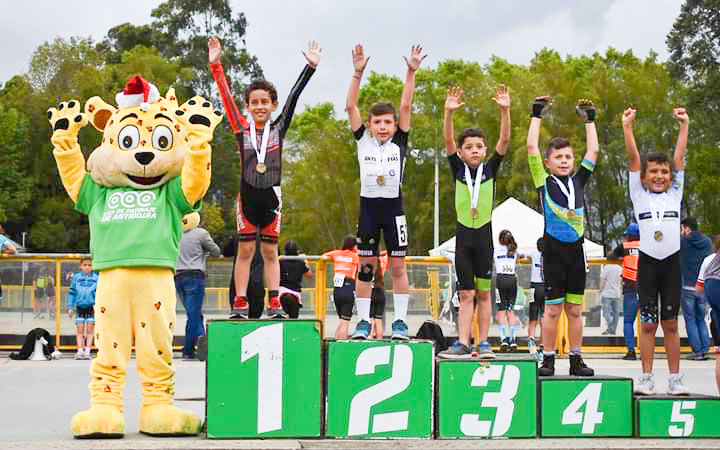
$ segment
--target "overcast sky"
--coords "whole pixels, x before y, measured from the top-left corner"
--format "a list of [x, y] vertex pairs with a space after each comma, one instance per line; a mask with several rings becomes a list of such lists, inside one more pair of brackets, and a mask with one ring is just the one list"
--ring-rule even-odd
[[[602, 52], [610, 46], [623, 51], [630, 49], [638, 56], [645, 57], [652, 48], [664, 60], [668, 57], [665, 40], [680, 10], [681, 0], [597, 0], [593, 1], [547, 0], [542, 1], [438, 0], [364, 0], [357, 2], [341, 0], [231, 0], [234, 10], [245, 12], [248, 22], [246, 41], [249, 52], [257, 56], [267, 78], [277, 86], [283, 100], [305, 63], [301, 53], [310, 39], [318, 40], [324, 52], [319, 69], [299, 101], [301, 105], [329, 101], [342, 106], [352, 71], [350, 48], [356, 43], [364, 43], [366, 54], [371, 56], [368, 69], [404, 77], [405, 66], [402, 56], [407, 55], [413, 43], [421, 43], [428, 55], [423, 67], [435, 67], [438, 62], [452, 57], [485, 64], [493, 54], [517, 64], [527, 64], [538, 50], [548, 46], [563, 55], [578, 55]], [[0, 40], [3, 44], [3, 62], [0, 68], [0, 83], [27, 71], [32, 53], [40, 45], [57, 37], [90, 36], [97, 41], [102, 39], [110, 27], [126, 22], [139, 25], [151, 22], [150, 12], [160, 1], [141, 0], [52, 2], [36, 0], [3, 1]]]

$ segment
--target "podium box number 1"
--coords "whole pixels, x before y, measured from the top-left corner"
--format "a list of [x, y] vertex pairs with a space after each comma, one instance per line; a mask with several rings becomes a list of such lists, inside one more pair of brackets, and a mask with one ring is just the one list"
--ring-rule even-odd
[[206, 409], [208, 438], [238, 438], [319, 437], [321, 432], [322, 376], [322, 342], [320, 321], [235, 321], [223, 320], [208, 322], [207, 396]]

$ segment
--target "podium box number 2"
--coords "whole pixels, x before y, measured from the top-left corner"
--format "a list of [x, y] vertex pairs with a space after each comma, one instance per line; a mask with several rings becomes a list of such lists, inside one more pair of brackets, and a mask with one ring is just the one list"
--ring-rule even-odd
[[432, 343], [425, 341], [338, 341], [327, 344], [327, 413], [326, 436], [340, 438], [430, 438], [432, 431], [433, 391], [434, 377], [433, 361], [434, 355]]
[[208, 322], [207, 396], [206, 409], [208, 438], [238, 438], [319, 437], [321, 432], [322, 374], [322, 337], [320, 321], [233, 321], [223, 320]]
[[439, 361], [438, 366], [439, 399], [438, 410], [438, 437], [442, 439], [465, 438], [526, 438], [535, 437], [537, 433], [537, 359], [529, 357], [527, 359], [501, 360], [486, 363], [478, 361]]
[[720, 398], [705, 396], [636, 396], [636, 402], [638, 433], [638, 437], [659, 438], [665, 437], [716, 438], [720, 437], [720, 428], [717, 424], [717, 420], [720, 415]]
[[633, 430], [632, 380], [628, 378], [612, 377], [540, 377], [541, 399], [541, 437], [632, 437]]

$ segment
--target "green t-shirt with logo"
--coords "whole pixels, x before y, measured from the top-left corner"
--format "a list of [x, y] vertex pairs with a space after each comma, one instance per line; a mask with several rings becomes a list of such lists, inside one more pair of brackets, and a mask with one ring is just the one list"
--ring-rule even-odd
[[129, 187], [105, 187], [95, 183], [88, 172], [85, 176], [76, 205], [76, 210], [89, 216], [90, 230], [90, 247], [94, 270], [102, 270], [120, 267], [166, 267], [175, 270], [179, 244], [182, 234], [181, 220], [184, 215], [199, 209], [200, 202], [194, 206], [189, 204], [181, 188], [180, 177], [176, 177], [164, 185], [153, 189], [140, 190]]

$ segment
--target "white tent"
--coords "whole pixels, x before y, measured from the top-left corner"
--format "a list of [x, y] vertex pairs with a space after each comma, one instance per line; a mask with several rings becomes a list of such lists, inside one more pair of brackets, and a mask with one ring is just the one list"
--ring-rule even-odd
[[[511, 231], [518, 245], [518, 253], [527, 254], [536, 248], [537, 239], [542, 237], [544, 228], [544, 218], [541, 214], [514, 198], [510, 197], [493, 210], [492, 220], [493, 240], [497, 246], [499, 233], [505, 228]], [[587, 259], [598, 259], [604, 257], [603, 247], [585, 238], [583, 245]], [[428, 251], [431, 256], [449, 256], [449, 252], [454, 254], [455, 246], [455, 237]]]

